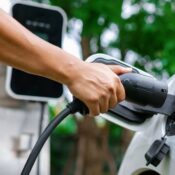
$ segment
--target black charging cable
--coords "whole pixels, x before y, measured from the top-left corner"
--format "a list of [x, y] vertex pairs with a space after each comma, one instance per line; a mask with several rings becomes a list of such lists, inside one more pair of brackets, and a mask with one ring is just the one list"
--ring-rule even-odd
[[37, 141], [33, 149], [30, 154], [24, 167], [21, 173], [21, 175], [29, 175], [30, 172], [34, 164], [36, 159], [42, 148], [44, 144], [55, 128], [60, 124], [62, 120], [68, 116], [70, 114], [77, 113], [75, 112], [80, 112], [82, 114], [87, 114], [89, 111], [87, 107], [79, 100], [78, 99], [74, 99], [73, 102], [69, 103], [66, 108], [57, 115], [49, 124], [40, 136]]

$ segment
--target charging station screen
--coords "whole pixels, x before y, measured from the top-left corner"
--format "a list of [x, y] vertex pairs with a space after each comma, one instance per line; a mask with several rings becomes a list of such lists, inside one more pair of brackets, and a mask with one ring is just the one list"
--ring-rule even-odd
[[[57, 46], [61, 47], [62, 32], [64, 20], [62, 15], [58, 11], [45, 8], [42, 8], [18, 3], [13, 6], [12, 11], [13, 17], [32, 32], [41, 38]], [[10, 86], [11, 90], [17, 95], [24, 96], [31, 96], [40, 97], [53, 98], [57, 98], [61, 96], [63, 92], [63, 89], [62, 84], [60, 84], [54, 81], [38, 76], [32, 75], [16, 69], [12, 69], [12, 73], [11, 77]], [[25, 59], [27, 58], [22, 58]], [[58, 60], [59, 62], [59, 57]]]
[[49, 37], [46, 33], [36, 32], [34, 34], [47, 41], [49, 41]]

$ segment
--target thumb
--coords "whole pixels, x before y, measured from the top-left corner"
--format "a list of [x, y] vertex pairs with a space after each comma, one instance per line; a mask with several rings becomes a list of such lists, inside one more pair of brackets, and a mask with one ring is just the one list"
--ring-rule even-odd
[[112, 71], [118, 75], [126, 73], [132, 72], [132, 68], [127, 68], [117, 65], [109, 65], [109, 67]]

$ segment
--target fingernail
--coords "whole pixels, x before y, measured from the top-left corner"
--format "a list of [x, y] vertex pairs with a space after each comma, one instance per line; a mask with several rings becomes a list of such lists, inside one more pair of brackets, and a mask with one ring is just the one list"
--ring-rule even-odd
[[129, 71], [132, 71], [132, 68], [125, 68]]

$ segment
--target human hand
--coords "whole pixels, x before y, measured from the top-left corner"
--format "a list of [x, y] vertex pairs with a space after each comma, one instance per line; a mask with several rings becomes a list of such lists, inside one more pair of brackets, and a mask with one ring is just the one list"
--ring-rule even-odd
[[72, 76], [72, 79], [67, 85], [70, 90], [74, 96], [84, 102], [87, 107], [88, 107], [90, 116], [96, 116], [100, 114], [100, 113], [104, 113], [108, 111], [109, 108], [112, 108], [118, 103], [125, 99], [125, 91], [123, 86], [118, 75], [124, 73], [131, 72], [132, 69], [124, 68], [120, 66], [114, 65], [108, 66], [103, 64], [97, 63], [89, 63], [83, 62], [83, 64], [79, 65], [77, 65], [76, 69], [71, 76]]

